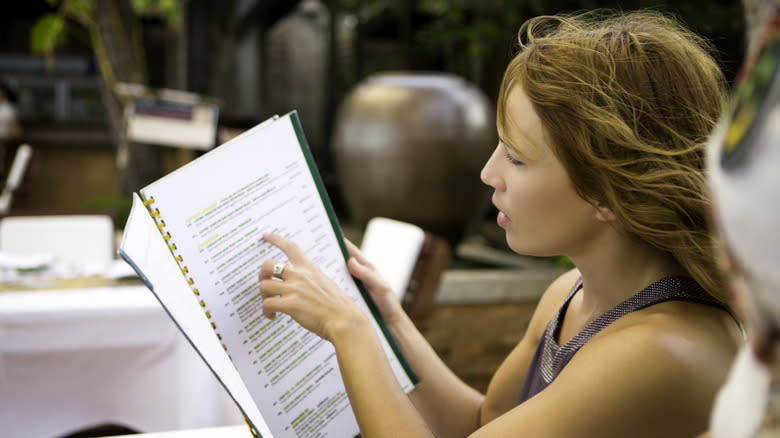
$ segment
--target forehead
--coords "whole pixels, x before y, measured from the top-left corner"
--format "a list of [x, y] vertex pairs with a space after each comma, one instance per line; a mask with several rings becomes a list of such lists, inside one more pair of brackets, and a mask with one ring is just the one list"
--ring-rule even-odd
[[541, 159], [550, 153], [543, 125], [531, 102], [521, 86], [515, 85], [510, 89], [504, 102], [503, 118], [499, 122], [498, 131], [502, 141], [508, 145], [511, 149], [519, 154], [532, 158]]

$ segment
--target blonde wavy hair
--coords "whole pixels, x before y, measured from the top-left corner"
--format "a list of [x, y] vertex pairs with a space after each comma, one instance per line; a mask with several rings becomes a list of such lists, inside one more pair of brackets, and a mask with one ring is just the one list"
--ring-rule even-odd
[[499, 134], [507, 123], [505, 108], [508, 93], [513, 86], [521, 86], [535, 108], [556, 156], [562, 162], [581, 197], [591, 203], [609, 207], [629, 235], [669, 254], [713, 297], [726, 302], [724, 283], [716, 262], [708, 220], [707, 182], [703, 172], [705, 143], [719, 118], [726, 96], [727, 84], [707, 42], [683, 26], [678, 20], [655, 11], [641, 11], [626, 13], [601, 10], [578, 14], [536, 17], [525, 22], [518, 33], [519, 51], [506, 69], [499, 93], [497, 112]]

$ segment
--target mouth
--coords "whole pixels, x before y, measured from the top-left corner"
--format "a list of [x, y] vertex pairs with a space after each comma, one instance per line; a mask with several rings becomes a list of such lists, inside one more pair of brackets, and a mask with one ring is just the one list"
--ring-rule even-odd
[[493, 199], [493, 204], [496, 208], [498, 211], [497, 217], [496, 221], [499, 226], [504, 227], [510, 223], [511, 223], [511, 219], [510, 218], [497, 204]]
[[500, 209], [497, 215], [497, 224], [502, 227], [504, 227], [508, 226], [511, 222], [511, 219], [502, 211]]

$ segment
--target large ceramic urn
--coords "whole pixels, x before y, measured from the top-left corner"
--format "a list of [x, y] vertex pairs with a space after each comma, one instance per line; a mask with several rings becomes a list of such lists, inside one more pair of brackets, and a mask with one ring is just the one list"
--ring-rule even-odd
[[364, 225], [371, 217], [384, 216], [416, 224], [429, 231], [444, 237], [453, 245], [459, 241], [474, 220], [483, 216], [489, 197], [488, 188], [480, 181], [479, 172], [494, 148], [496, 139], [493, 107], [481, 90], [458, 76], [441, 73], [411, 73], [393, 72], [373, 75], [358, 84], [344, 99], [336, 116], [331, 144], [339, 183], [351, 220], [357, 225]]

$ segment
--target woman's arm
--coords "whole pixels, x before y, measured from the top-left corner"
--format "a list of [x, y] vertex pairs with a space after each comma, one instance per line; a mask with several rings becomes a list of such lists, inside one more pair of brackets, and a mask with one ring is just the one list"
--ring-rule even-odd
[[[297, 245], [277, 235], [267, 235], [265, 240], [277, 246], [288, 256], [293, 265], [283, 272], [284, 281], [273, 280], [271, 274], [275, 260], [266, 260], [260, 272], [260, 289], [264, 296], [263, 312], [271, 318], [277, 311], [288, 314], [300, 324], [332, 343], [335, 347], [347, 390], [364, 436], [373, 436], [391, 425], [394, 436], [412, 436], [429, 434], [426, 424], [436, 436], [466, 436], [478, 427], [478, 412], [483, 396], [455, 376], [439, 358], [402, 309], [392, 290], [354, 245], [347, 243], [352, 256], [348, 264], [351, 273], [361, 280], [371, 294], [387, 325], [412, 368], [420, 379], [420, 383], [408, 397], [398, 385], [382, 349], [380, 342], [367, 317], [340, 289], [306, 258]], [[400, 423], [409, 429], [399, 434]]]
[[[466, 436], [514, 407], [538, 342], [549, 320], [560, 305], [579, 276], [579, 271], [571, 270], [557, 278], [544, 292], [530, 321], [527, 329], [519, 343], [502, 363], [492, 378], [485, 396], [464, 383], [445, 365], [402, 309], [394, 312], [395, 317], [391, 332], [420, 379], [420, 384], [409, 396], [437, 436], [447, 437]], [[352, 274], [359, 278], [364, 274], [355, 269]], [[356, 261], [360, 261], [360, 255], [353, 253]], [[401, 308], [395, 299], [397, 309]]]
[[398, 384], [385, 356], [376, 333], [369, 321], [364, 318], [336, 325], [326, 336], [335, 346], [342, 377], [351, 403], [359, 424], [362, 436], [367, 437], [431, 437], [435, 436], [428, 427], [425, 421]]
[[466, 436], [479, 427], [479, 410], [484, 398], [480, 393], [466, 384], [454, 374], [440, 358], [404, 311], [396, 296], [381, 276], [355, 245], [347, 240], [347, 246], [352, 257], [349, 261], [348, 266], [352, 275], [362, 281], [379, 308], [385, 322], [406, 359], [420, 380], [419, 385], [408, 395], [436, 436], [452, 437]]

